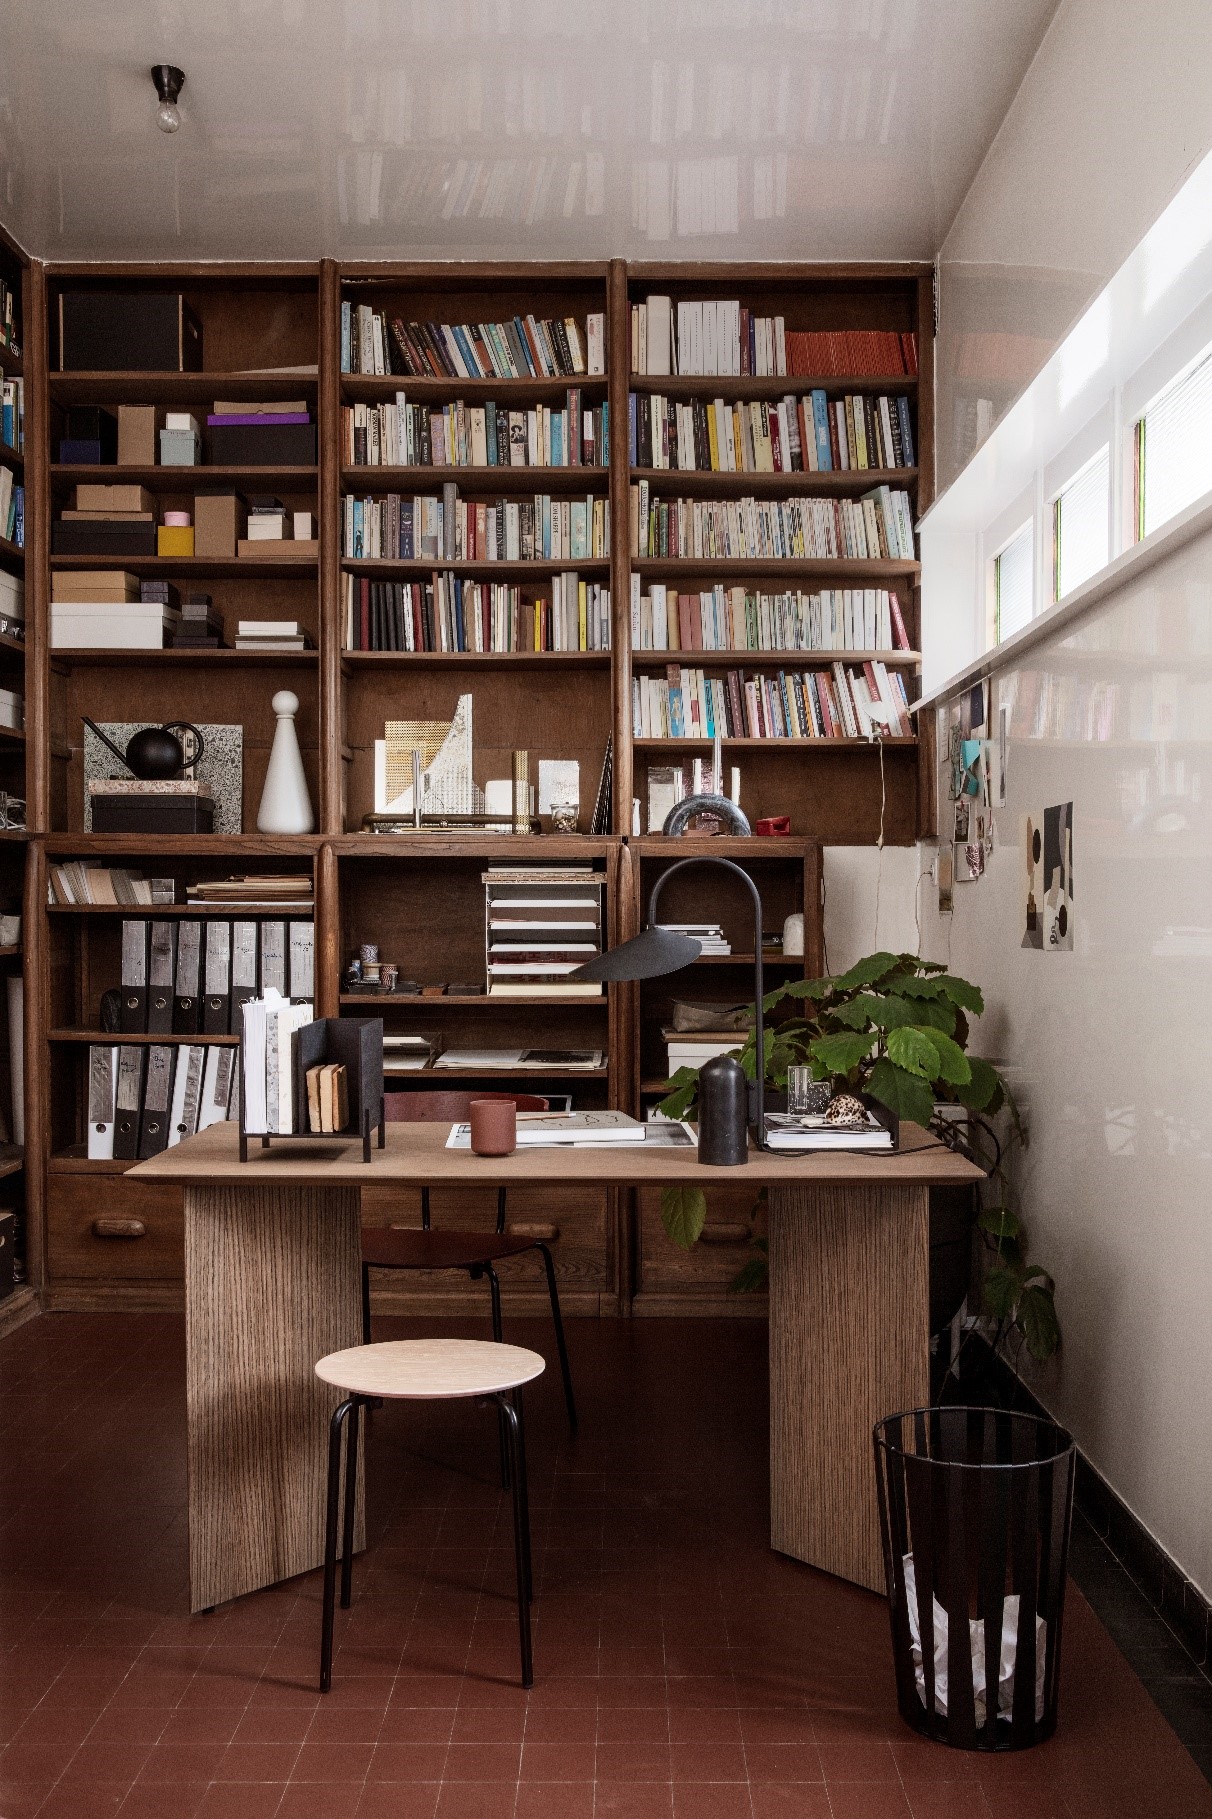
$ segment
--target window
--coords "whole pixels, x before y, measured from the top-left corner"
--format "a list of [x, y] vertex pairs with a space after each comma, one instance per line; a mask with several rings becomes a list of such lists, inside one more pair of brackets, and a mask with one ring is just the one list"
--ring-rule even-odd
[[1206, 350], [1196, 364], [1158, 396], [1144, 413], [1135, 426], [1135, 536], [1138, 540], [1158, 528], [1212, 488], [1212, 350]]
[[994, 560], [996, 639], [999, 644], [1031, 622], [1033, 607], [1033, 526], [1029, 522], [1004, 547]]
[[1053, 508], [1053, 599], [1058, 602], [1106, 565], [1109, 559], [1110, 448], [1106, 444], [1097, 455], [1056, 497]]

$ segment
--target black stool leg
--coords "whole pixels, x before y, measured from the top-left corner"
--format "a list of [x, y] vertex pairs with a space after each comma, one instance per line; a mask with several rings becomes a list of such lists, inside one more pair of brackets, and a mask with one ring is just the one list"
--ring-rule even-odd
[[371, 1312], [369, 1266], [363, 1261], [361, 1268], [362, 1326], [362, 1344], [371, 1344]]
[[344, 1610], [350, 1607], [359, 1438], [361, 1400], [354, 1397], [347, 1425], [348, 1434], [346, 1454], [341, 1596], [341, 1605]]
[[325, 1694], [330, 1690], [333, 1637], [337, 1538], [341, 1461], [342, 1424], [353, 1407], [353, 1400], [345, 1400], [335, 1409], [330, 1420], [329, 1451], [320, 1676], [320, 1691]]
[[527, 1598], [529, 1602], [533, 1599], [533, 1582], [530, 1525], [523, 1402], [521, 1388], [517, 1387], [511, 1394], [516, 1417], [515, 1451], [521, 1501], [523, 1549]]
[[553, 1261], [549, 1247], [542, 1241], [535, 1245], [543, 1257], [563, 1383], [570, 1433], [575, 1436], [578, 1426], [578, 1419]]
[[[503, 1343], [503, 1329], [499, 1278], [492, 1263], [484, 1264], [484, 1272], [488, 1277], [491, 1299], [493, 1339], [498, 1343]], [[510, 1488], [510, 1451], [505, 1417], [502, 1413], [499, 1418], [499, 1432], [502, 1488]]]
[[502, 1394], [496, 1398], [509, 1434], [512, 1454], [513, 1506], [518, 1614], [522, 1686], [527, 1689], [533, 1685], [533, 1674], [527, 1556], [529, 1538], [526, 1533], [525, 1466], [520, 1447], [517, 1410], [507, 1396]]

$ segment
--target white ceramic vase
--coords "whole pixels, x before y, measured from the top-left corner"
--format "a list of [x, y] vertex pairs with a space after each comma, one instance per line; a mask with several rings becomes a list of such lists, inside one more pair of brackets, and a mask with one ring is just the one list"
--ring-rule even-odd
[[273, 695], [272, 704], [277, 723], [257, 819], [258, 831], [272, 834], [307, 834], [314, 830], [314, 817], [294, 721], [300, 704], [297, 695], [287, 689]]

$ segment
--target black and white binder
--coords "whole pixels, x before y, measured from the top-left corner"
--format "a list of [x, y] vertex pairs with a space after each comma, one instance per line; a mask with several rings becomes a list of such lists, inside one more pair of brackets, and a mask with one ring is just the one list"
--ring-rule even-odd
[[201, 947], [204, 925], [199, 919], [191, 917], [182, 920], [178, 933], [174, 988], [173, 1029], [175, 1034], [190, 1035], [200, 1033], [202, 1020], [201, 979]]
[[116, 1047], [96, 1045], [89, 1049], [88, 1117], [87, 1152], [89, 1159], [110, 1159], [114, 1154], [115, 1100], [119, 1051]]
[[231, 961], [232, 931], [230, 922], [208, 919], [205, 924], [205, 961], [203, 985], [203, 1033], [214, 1035], [229, 1034], [231, 1029]]
[[286, 969], [286, 925], [283, 921], [267, 920], [260, 924], [260, 990], [262, 995], [272, 988], [277, 990], [284, 998], [288, 995]]
[[207, 1048], [200, 1108], [197, 1127], [199, 1131], [228, 1118], [236, 1070], [235, 1063], [239, 1052], [237, 1048], [212, 1045]]
[[199, 1044], [186, 1044], [178, 1048], [167, 1146], [171, 1147], [197, 1132], [201, 1105], [207, 1048]]
[[288, 924], [289, 977], [289, 997], [295, 1001], [312, 1001], [314, 994], [314, 926], [313, 922], [293, 921]]
[[143, 1033], [147, 1030], [148, 923], [145, 919], [123, 920], [121, 954], [121, 1031], [128, 1034]]
[[242, 1006], [257, 995], [257, 923], [252, 921], [237, 921], [232, 924], [231, 988], [229, 1033], [238, 1035], [242, 1033]]
[[147, 1050], [147, 1065], [138, 1148], [139, 1159], [146, 1159], [159, 1153], [167, 1147], [172, 1099], [174, 1047], [156, 1044]]
[[145, 1054], [144, 1048], [136, 1045], [122, 1045], [119, 1051], [115, 1112], [113, 1151], [114, 1158], [133, 1161], [139, 1157], [139, 1128]]
[[171, 1034], [173, 1029], [176, 940], [176, 924], [169, 921], [152, 921], [147, 987], [147, 1029], [149, 1033]]

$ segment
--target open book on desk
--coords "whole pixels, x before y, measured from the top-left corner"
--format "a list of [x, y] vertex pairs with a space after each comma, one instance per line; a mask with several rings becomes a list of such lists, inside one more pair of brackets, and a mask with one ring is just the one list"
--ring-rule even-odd
[[[516, 1121], [517, 1147], [636, 1145], [644, 1144], [655, 1127], [647, 1126], [618, 1110], [518, 1113]], [[664, 1147], [691, 1147], [695, 1140], [688, 1127], [669, 1122], [659, 1127], [660, 1134], [652, 1140]], [[446, 1145], [447, 1149], [467, 1149], [471, 1147], [469, 1122], [453, 1125]], [[672, 1133], [681, 1130], [685, 1141], [674, 1139]]]

